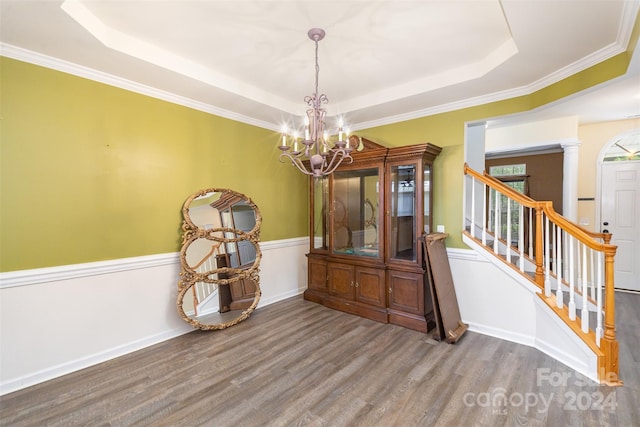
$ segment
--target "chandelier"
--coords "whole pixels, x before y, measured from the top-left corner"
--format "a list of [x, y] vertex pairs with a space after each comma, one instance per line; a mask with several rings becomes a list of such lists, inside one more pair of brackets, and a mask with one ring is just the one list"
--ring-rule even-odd
[[306, 111], [304, 122], [304, 138], [300, 141], [296, 131], [292, 136], [287, 135], [287, 129], [283, 128], [281, 144], [277, 147], [283, 152], [279, 156], [281, 162], [287, 159], [303, 173], [317, 178], [331, 174], [346, 159], [350, 164], [353, 160], [350, 154], [352, 149], [349, 145], [347, 133], [343, 131], [343, 124], [341, 119], [338, 126], [338, 141], [330, 146], [328, 134], [325, 130], [324, 120], [326, 112], [322, 104], [327, 103], [328, 99], [325, 94], [318, 95], [318, 77], [319, 73], [318, 56], [318, 42], [324, 38], [325, 30], [318, 28], [313, 28], [308, 31], [308, 37], [315, 42], [315, 92], [310, 96], [303, 98], [309, 107]]

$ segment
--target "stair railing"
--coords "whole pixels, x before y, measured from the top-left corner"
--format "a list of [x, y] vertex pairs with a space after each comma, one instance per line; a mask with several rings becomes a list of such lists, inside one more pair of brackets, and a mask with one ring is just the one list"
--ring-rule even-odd
[[465, 208], [465, 233], [537, 286], [539, 295], [598, 356], [598, 373], [600, 380], [611, 385], [619, 385], [618, 348], [615, 331], [614, 259], [617, 247], [610, 244], [611, 234], [589, 232], [555, 212], [550, 201], [536, 201], [518, 192], [485, 172], [480, 173], [464, 165], [468, 202]]
[[[198, 310], [199, 304], [203, 302], [206, 298], [216, 292], [218, 288], [217, 284], [208, 282], [196, 282], [192, 288], [193, 296], [194, 315], [198, 317]], [[217, 269], [217, 264], [215, 256], [218, 252], [222, 242], [217, 242], [212, 244], [211, 248], [207, 254], [198, 262], [192, 267], [197, 273], [203, 273]]]

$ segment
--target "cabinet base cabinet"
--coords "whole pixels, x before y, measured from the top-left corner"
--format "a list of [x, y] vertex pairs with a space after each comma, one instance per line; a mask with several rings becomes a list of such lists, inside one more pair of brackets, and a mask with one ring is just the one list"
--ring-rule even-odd
[[387, 276], [388, 292], [388, 308], [389, 322], [395, 324], [425, 333], [434, 328], [435, 324], [434, 313], [429, 291], [426, 287], [424, 271], [414, 272], [390, 269]]
[[394, 324], [400, 326], [420, 332], [426, 333], [430, 331], [436, 326], [432, 319], [425, 316], [421, 316], [403, 312], [396, 311], [388, 308], [388, 323]]
[[320, 304], [326, 307], [366, 318], [383, 323], [388, 323], [414, 330], [419, 332], [426, 333], [434, 329], [435, 325], [433, 316], [433, 312], [422, 315], [415, 314], [389, 308], [379, 307], [350, 300], [311, 290], [306, 290], [303, 295], [305, 300]]
[[329, 281], [327, 269], [327, 263], [324, 258], [315, 257], [308, 253], [308, 287], [304, 294], [304, 299], [317, 303], [322, 304], [323, 298], [327, 295], [328, 289], [328, 281]]
[[309, 257], [309, 287], [304, 293], [304, 299], [341, 311], [384, 323], [389, 323], [426, 333], [435, 327], [432, 305], [429, 296], [429, 291], [425, 289], [424, 274], [421, 270], [408, 271], [387, 269], [383, 267], [356, 265]]
[[385, 276], [385, 272], [384, 269], [380, 269], [363, 267], [358, 267], [355, 271], [355, 275], [356, 279], [355, 283], [356, 301], [373, 306], [384, 308], [386, 307]]
[[372, 306], [354, 301], [350, 301], [337, 297], [327, 295], [321, 302], [324, 306], [341, 311], [367, 318], [368, 319], [384, 323], [388, 323], [387, 309], [383, 308]]

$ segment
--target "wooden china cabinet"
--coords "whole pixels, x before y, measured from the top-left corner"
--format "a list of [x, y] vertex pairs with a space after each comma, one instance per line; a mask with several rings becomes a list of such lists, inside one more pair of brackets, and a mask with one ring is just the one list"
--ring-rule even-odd
[[433, 162], [442, 149], [429, 143], [393, 148], [387, 148], [363, 138], [351, 136], [348, 143], [359, 148], [352, 151], [353, 162], [339, 167], [333, 174], [320, 178], [310, 178], [310, 251], [308, 255], [308, 287], [304, 294], [305, 299], [336, 309], [386, 323], [392, 323], [426, 333], [433, 316], [433, 309], [423, 266], [423, 256], [419, 240], [421, 234], [431, 232]]
[[[255, 218], [253, 208], [237, 194], [225, 193], [216, 201], [209, 205], [220, 212], [221, 225], [230, 230], [236, 229], [246, 232], [252, 230], [255, 225]], [[256, 252], [255, 247], [251, 241], [238, 239], [236, 234], [230, 231], [225, 231], [224, 238], [233, 239], [225, 243], [223, 253], [216, 256], [216, 264], [218, 268], [228, 267], [245, 271], [251, 268], [256, 258]], [[231, 310], [241, 310], [250, 307], [256, 297], [256, 284], [251, 277], [245, 277], [227, 284], [219, 286], [220, 311], [225, 312]], [[237, 276], [237, 273], [218, 273], [218, 279], [231, 279]]]

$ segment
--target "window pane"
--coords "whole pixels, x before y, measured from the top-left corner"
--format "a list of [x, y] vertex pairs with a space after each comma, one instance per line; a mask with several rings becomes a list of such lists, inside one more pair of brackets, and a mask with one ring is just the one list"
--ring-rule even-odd
[[604, 161], [617, 161], [640, 160], [640, 131], [635, 131], [622, 137], [612, 144], [607, 150], [604, 156]]
[[495, 176], [503, 176], [526, 175], [526, 164], [516, 164], [512, 165], [491, 166], [489, 171], [490, 175]]

